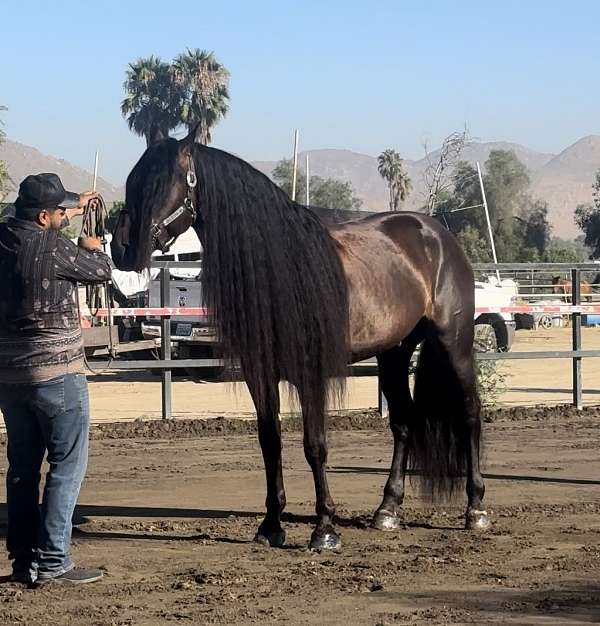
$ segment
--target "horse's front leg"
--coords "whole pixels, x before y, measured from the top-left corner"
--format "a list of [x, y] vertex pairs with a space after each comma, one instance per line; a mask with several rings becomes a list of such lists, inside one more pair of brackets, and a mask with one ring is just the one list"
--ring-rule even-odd
[[281, 525], [281, 515], [286, 503], [282, 471], [281, 444], [281, 432], [279, 416], [280, 403], [277, 380], [261, 390], [249, 388], [257, 412], [258, 434], [264, 461], [267, 488], [266, 505], [266, 514], [255, 535], [255, 541], [264, 545], [272, 547], [282, 547], [285, 543], [285, 532]]

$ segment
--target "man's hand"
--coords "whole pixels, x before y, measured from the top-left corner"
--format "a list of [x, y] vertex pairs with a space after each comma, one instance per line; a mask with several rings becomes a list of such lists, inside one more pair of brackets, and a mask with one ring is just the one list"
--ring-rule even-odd
[[90, 201], [99, 197], [99, 193], [92, 191], [88, 191], [80, 194], [80, 198], [79, 207], [80, 209], [85, 208]]
[[80, 215], [83, 215], [84, 211], [84, 208], [75, 208], [71, 209], [67, 209], [65, 210], [65, 214], [69, 220], [71, 222], [72, 218]]
[[69, 209], [66, 210], [65, 213], [69, 220], [79, 215], [83, 215], [87, 206], [90, 201], [99, 198], [99, 193], [91, 191], [87, 191], [80, 194], [79, 204], [77, 208]]
[[78, 246], [88, 251], [102, 251], [102, 245], [101, 240], [95, 237], [80, 237], [78, 240]]

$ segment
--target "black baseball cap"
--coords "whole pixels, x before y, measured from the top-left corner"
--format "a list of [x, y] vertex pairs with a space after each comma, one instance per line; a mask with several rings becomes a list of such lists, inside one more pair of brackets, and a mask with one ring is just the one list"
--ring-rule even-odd
[[66, 191], [58, 175], [51, 173], [42, 173], [28, 176], [20, 183], [18, 196], [14, 203], [15, 207], [18, 211], [26, 211], [29, 213], [33, 209], [53, 209], [58, 208], [67, 209], [79, 207], [80, 197], [77, 193]]

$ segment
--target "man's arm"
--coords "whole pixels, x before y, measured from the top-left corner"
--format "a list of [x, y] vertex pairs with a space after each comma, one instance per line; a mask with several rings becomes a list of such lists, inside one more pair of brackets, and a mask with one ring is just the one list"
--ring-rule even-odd
[[94, 284], [106, 282], [110, 279], [112, 267], [113, 267], [111, 259], [99, 249], [89, 250], [75, 244], [61, 236], [57, 237], [56, 261], [57, 269], [56, 274], [57, 278], [85, 284]]

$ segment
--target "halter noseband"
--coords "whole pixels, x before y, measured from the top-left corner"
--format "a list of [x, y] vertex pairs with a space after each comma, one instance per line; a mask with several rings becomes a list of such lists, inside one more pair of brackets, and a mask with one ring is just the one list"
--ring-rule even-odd
[[183, 216], [189, 218], [189, 223], [181, 232], [185, 232], [196, 220], [197, 216], [192, 197], [193, 191], [197, 185], [197, 178], [194, 167], [193, 159], [190, 154], [188, 170], [186, 174], [186, 178], [187, 190], [183, 205], [159, 223], [152, 222], [151, 231], [153, 247], [160, 249], [163, 254], [168, 252], [170, 248], [175, 242], [179, 235], [173, 235], [169, 233], [169, 226], [178, 220]]

